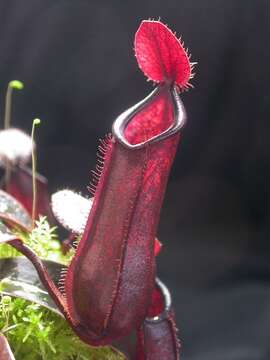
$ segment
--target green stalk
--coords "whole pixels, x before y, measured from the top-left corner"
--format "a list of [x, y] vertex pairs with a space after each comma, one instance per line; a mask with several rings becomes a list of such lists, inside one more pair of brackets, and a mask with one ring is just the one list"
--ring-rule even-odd
[[12, 95], [13, 89], [20, 90], [22, 90], [24, 86], [22, 82], [18, 80], [13, 80], [9, 82], [6, 93], [5, 111], [4, 120], [4, 129], [8, 129], [10, 127], [11, 119], [12, 98]]
[[[10, 128], [11, 120], [12, 99], [12, 95], [13, 89], [21, 90], [24, 86], [23, 83], [17, 80], [13, 80], [9, 82], [6, 93], [5, 105], [4, 124], [4, 128], [5, 130]], [[5, 169], [5, 183], [6, 187], [8, 183], [9, 182], [11, 170], [11, 166], [9, 162], [7, 161], [6, 160]]]
[[35, 127], [41, 123], [40, 119], [34, 119], [32, 125], [31, 137], [32, 143], [32, 195], [33, 193], [32, 202], [32, 225], [34, 228], [36, 212], [37, 198], [36, 178], [36, 153], [34, 141]]

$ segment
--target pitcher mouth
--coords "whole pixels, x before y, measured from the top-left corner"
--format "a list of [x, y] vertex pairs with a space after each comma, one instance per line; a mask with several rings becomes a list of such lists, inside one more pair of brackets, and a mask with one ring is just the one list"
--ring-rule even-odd
[[[165, 84], [159, 86], [146, 97], [135, 105], [128, 109], [119, 116], [118, 117], [113, 124], [112, 131], [114, 137], [125, 147], [129, 149], [140, 149], [148, 145], [165, 139], [177, 133], [183, 126], [186, 120], [186, 114], [184, 106], [181, 100], [176, 86]], [[146, 108], [161, 100], [162, 100], [164, 109], [168, 113], [163, 117], [159, 116], [154, 119], [155, 124], [149, 130], [147, 126], [145, 128], [138, 126], [139, 124], [134, 124], [136, 116]], [[129, 130], [132, 126], [136, 129]], [[161, 98], [165, 96], [165, 100]], [[157, 108], [157, 112], [161, 110]], [[170, 112], [170, 106], [171, 108], [171, 115]]]
[[167, 318], [167, 316], [171, 309], [172, 303], [171, 296], [169, 291], [162, 281], [158, 278], [156, 278], [156, 285], [160, 292], [161, 292], [163, 300], [163, 311], [155, 316], [151, 317], [146, 317], [145, 321], [153, 324], [158, 323], [162, 321]]

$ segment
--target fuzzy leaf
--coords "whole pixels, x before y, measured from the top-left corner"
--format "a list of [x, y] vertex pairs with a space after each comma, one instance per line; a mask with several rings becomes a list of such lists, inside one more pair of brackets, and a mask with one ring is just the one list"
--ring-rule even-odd
[[85, 224], [93, 202], [93, 199], [88, 199], [70, 190], [62, 190], [57, 192], [52, 195], [52, 208], [54, 215], [61, 224], [62, 226], [71, 231], [78, 234], [81, 234], [85, 226]]
[[32, 142], [31, 137], [22, 131], [18, 129], [14, 128], [9, 129], [0, 131], [0, 165], [4, 167], [7, 161], [12, 164], [25, 163], [29, 161], [31, 155], [32, 149]]
[[170, 83], [173, 82], [181, 88], [184, 88], [188, 86], [188, 82], [191, 76], [191, 65], [187, 53], [181, 43], [167, 26], [159, 21], [142, 21], [142, 22], [135, 36], [135, 54], [140, 68], [149, 79], [159, 83], [166, 82]]

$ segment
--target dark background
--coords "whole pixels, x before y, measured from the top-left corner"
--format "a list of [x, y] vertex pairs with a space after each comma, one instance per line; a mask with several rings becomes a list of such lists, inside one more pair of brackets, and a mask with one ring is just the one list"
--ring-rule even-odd
[[159, 236], [165, 247], [159, 257], [159, 274], [172, 291], [182, 343], [182, 360], [268, 360], [270, 356], [270, 207], [270, 155], [269, 148], [270, 124], [270, 55], [269, 39], [270, 31], [270, 1], [250, 0], [191, 0], [165, 1], [161, 0], [113, 1], [59, 0], [0, 0], [0, 108], [3, 115], [5, 89], [9, 80], [18, 79], [26, 84], [23, 92], [14, 94], [12, 125], [30, 131], [32, 118], [39, 117], [43, 120], [37, 134], [39, 171], [49, 178], [51, 192], [67, 186], [87, 194], [86, 187], [90, 178], [90, 170], [95, 165], [97, 140], [110, 130], [112, 122], [118, 114], [145, 96], [152, 88], [138, 68], [133, 53], [133, 37], [141, 19], [160, 18], [182, 37], [192, 54], [192, 60], [199, 62], [193, 82], [195, 88], [182, 96], [187, 110], [188, 119], [173, 169], [162, 213]]

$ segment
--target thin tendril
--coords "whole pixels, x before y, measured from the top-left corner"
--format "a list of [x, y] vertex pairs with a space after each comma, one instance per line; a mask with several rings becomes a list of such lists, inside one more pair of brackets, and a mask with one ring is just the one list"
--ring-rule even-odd
[[34, 142], [35, 127], [41, 123], [40, 119], [34, 119], [32, 125], [31, 137], [32, 143], [32, 195], [33, 193], [32, 202], [32, 225], [34, 228], [34, 226], [36, 215], [37, 193], [36, 182], [36, 154]]
[[[9, 82], [6, 93], [5, 105], [4, 124], [4, 128], [5, 130], [10, 128], [11, 120], [12, 99], [12, 95], [13, 89], [21, 90], [24, 86], [23, 83], [17, 80], [13, 80]], [[9, 182], [11, 170], [11, 166], [8, 160], [7, 160], [5, 164], [5, 183], [6, 187], [8, 183]]]
[[12, 99], [12, 95], [13, 87], [10, 86], [10, 82], [7, 88], [5, 103], [5, 108], [4, 125], [4, 129], [8, 129], [10, 127], [11, 117], [11, 111]]

